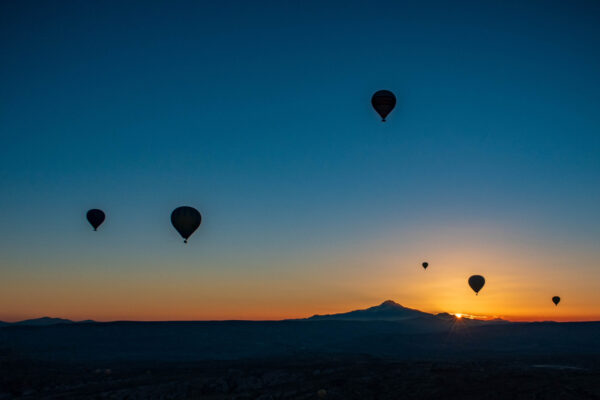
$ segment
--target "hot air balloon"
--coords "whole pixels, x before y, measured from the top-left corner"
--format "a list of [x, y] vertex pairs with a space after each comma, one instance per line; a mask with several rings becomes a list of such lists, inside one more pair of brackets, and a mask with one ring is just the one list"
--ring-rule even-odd
[[485, 283], [485, 279], [483, 276], [477, 275], [472, 275], [468, 280], [469, 285], [476, 294], [477, 295], [480, 290], [481, 290]]
[[186, 206], [176, 208], [171, 215], [171, 222], [174, 227], [184, 239], [184, 243], [187, 243], [188, 238], [194, 233], [201, 223], [201, 214], [194, 208]]
[[88, 221], [92, 226], [94, 229], [95, 232], [99, 226], [104, 222], [105, 218], [105, 214], [102, 210], [96, 209], [91, 209], [87, 212], [86, 216]]
[[552, 296], [552, 301], [555, 305], [556, 307], [561, 300], [562, 299], [558, 296], [554, 296], [553, 298]]
[[427, 269], [428, 265], [429, 265], [428, 262], [423, 262], [422, 265], [423, 268], [426, 269]]
[[390, 91], [386, 90], [380, 90], [375, 93], [372, 97], [371, 101], [372, 105], [375, 110], [381, 117], [383, 122], [385, 122], [387, 116], [394, 108], [396, 104], [396, 98], [394, 94]]

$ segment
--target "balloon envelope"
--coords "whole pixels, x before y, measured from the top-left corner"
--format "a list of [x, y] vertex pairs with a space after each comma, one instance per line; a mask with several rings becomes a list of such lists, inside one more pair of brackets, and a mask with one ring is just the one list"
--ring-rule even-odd
[[381, 117], [385, 123], [387, 115], [394, 109], [396, 103], [396, 98], [394, 94], [390, 91], [386, 90], [381, 90], [373, 94], [371, 101], [373, 107], [376, 111]]
[[104, 222], [105, 218], [105, 214], [102, 210], [96, 209], [92, 209], [87, 212], [86, 216], [89, 223], [91, 224], [94, 229], [95, 232], [99, 226]]
[[479, 275], [472, 275], [468, 280], [469, 285], [476, 294], [482, 289], [485, 283], [485, 279], [483, 276]]
[[187, 243], [188, 238], [194, 233], [201, 223], [201, 214], [194, 208], [186, 206], [176, 208], [171, 215], [171, 221], [173, 226], [184, 239], [184, 242]]
[[555, 305], [559, 305], [558, 304], [560, 301], [561, 300], [559, 296], [555, 296], [551, 298], [553, 299], [552, 300]]
[[423, 261], [422, 266], [425, 270], [428, 266], [429, 265], [428, 262], [424, 262]]

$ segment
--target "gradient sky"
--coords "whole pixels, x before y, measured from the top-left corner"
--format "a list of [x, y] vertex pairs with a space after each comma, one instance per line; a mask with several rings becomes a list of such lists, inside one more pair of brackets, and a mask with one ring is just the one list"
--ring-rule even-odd
[[[356, 2], [344, 1], [202, 2], [122, 2], [118, 1], [2, 2], [0, 6], [1, 57], [0, 70], [0, 321], [46, 316], [96, 320], [265, 319], [292, 318], [368, 307], [389, 299], [422, 311], [464, 313], [522, 320], [600, 320], [600, 3], [593, 1]], [[191, 205], [202, 211], [204, 222], [186, 246], [169, 223], [170, 211], [179, 205]], [[378, 89], [394, 90], [400, 103], [384, 125], [370, 106], [370, 96]], [[84, 218], [88, 208], [104, 208], [108, 220], [94, 233]], [[465, 283], [470, 274], [484, 274], [488, 283], [477, 297]], [[550, 302], [554, 294], [564, 298], [558, 308]], [[425, 260], [431, 264], [426, 272], [419, 265]]]

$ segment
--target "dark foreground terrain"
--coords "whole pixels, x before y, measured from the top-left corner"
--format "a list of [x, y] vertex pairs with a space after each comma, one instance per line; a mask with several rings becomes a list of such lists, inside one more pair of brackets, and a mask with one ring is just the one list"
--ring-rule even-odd
[[162, 362], [118, 362], [72, 363], [10, 359], [4, 353], [0, 373], [0, 398], [45, 399], [297, 399], [500, 399], [600, 399], [600, 358], [525, 359], [464, 361], [412, 361], [388, 360], [363, 356], [294, 358], [261, 360], [182, 363]]
[[40, 326], [13, 324], [0, 327], [0, 398], [49, 399], [351, 399], [600, 399], [600, 323], [486, 323], [426, 315], [394, 321], [336, 320], [330, 319], [262, 322], [240, 321], [206, 322], [167, 322], [61, 323]]

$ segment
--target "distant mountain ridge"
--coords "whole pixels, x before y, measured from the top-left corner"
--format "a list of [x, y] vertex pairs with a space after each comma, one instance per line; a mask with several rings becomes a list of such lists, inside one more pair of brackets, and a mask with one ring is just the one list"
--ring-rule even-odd
[[[454, 322], [460, 319], [454, 315], [449, 313], [443, 313], [433, 314], [410, 308], [401, 305], [391, 300], [387, 300], [379, 305], [371, 307], [366, 309], [334, 314], [320, 315], [314, 315], [304, 320], [311, 321], [386, 321], [416, 323], [420, 321], [428, 323], [439, 322]], [[469, 318], [463, 318], [459, 320], [464, 324], [474, 325], [483, 324], [487, 324], [510, 323], [511, 322], [499, 318], [492, 320], [488, 320]]]
[[[442, 322], [453, 322], [458, 319], [455, 315], [448, 313], [443, 313], [433, 314], [402, 306], [392, 300], [386, 300], [380, 304], [369, 308], [341, 313], [320, 315], [316, 314], [308, 318], [292, 319], [298, 321], [379, 321], [398, 322], [417, 323], [420, 321], [429, 323]], [[95, 323], [97, 322], [92, 320], [76, 321], [60, 318], [44, 317], [26, 320], [12, 323], [0, 321], [0, 327], [11, 326], [48, 326], [62, 324], [72, 324]], [[463, 323], [474, 324], [509, 323], [511, 322], [502, 319], [486, 320], [463, 318]]]
[[96, 321], [89, 320], [77, 322], [67, 319], [44, 316], [40, 318], [29, 319], [12, 323], [0, 321], [0, 327], [9, 326], [48, 326], [62, 324], [90, 323]]
[[378, 305], [365, 309], [352, 311], [344, 313], [321, 315], [314, 315], [306, 319], [311, 321], [322, 320], [335, 320], [358, 321], [400, 321], [417, 318], [431, 318], [436, 317], [432, 314], [405, 307], [391, 300], [387, 300]]

